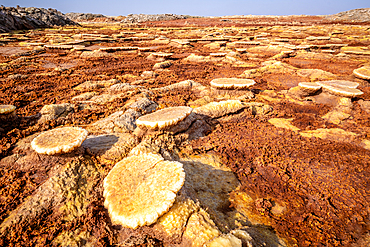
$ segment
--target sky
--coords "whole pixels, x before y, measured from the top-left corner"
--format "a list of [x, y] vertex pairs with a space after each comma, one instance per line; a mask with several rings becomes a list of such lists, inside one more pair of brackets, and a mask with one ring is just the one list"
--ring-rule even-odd
[[110, 0], [11, 0], [0, 0], [0, 4], [6, 6], [36, 7], [49, 8], [53, 8], [65, 13], [72, 12], [101, 14], [109, 16], [115, 16], [133, 14], [162, 14], [166, 13], [179, 14], [198, 16], [213, 16], [236, 15], [316, 15], [336, 14], [340, 12], [358, 8], [370, 8], [370, 0], [181, 0]]

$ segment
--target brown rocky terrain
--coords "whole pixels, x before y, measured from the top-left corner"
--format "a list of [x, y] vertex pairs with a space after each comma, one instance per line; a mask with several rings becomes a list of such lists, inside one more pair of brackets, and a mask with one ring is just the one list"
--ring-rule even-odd
[[[370, 239], [370, 22], [349, 23], [318, 16], [239, 16], [216, 18], [197, 18], [151, 21], [140, 23], [94, 22], [71, 26], [22, 31], [0, 34], [0, 104], [17, 107], [0, 107], [0, 246], [369, 246]], [[160, 210], [158, 217], [135, 225], [133, 220], [123, 227], [106, 200], [125, 200], [105, 191], [109, 182], [104, 180], [112, 170], [119, 174], [116, 164], [124, 164], [132, 173], [121, 171], [135, 195], [137, 186], [140, 197], [132, 202], [133, 209], [147, 204], [151, 196], [161, 194], [164, 177], [176, 182], [175, 177], [181, 175], [181, 190], [171, 191], [177, 197], [164, 201], [171, 206]], [[87, 139], [72, 152], [48, 155], [35, 151], [32, 141], [44, 131], [73, 126], [88, 130]], [[164, 119], [150, 113], [176, 106], [187, 106], [185, 115], [173, 121], [169, 115]], [[177, 164], [176, 173], [157, 166], [155, 172], [142, 168], [153, 153], [166, 165]], [[238, 78], [243, 80], [212, 80], [221, 78]], [[157, 120], [163, 121], [155, 127], [149, 127]], [[150, 183], [157, 176], [162, 180]]]

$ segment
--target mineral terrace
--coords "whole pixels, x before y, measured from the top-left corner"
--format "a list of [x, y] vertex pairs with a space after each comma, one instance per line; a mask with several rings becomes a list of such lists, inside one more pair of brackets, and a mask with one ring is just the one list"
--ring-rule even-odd
[[370, 246], [370, 22], [315, 16], [239, 16], [212, 18], [149, 19], [143, 22], [126, 21], [98, 16], [80, 19], [85, 22], [39, 29], [21, 30], [0, 34], [0, 246], [250, 246]]

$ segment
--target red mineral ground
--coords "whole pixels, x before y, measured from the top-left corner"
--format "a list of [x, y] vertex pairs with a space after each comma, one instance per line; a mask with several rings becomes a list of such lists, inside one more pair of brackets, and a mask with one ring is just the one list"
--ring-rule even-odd
[[[132, 23], [122, 22], [123, 17], [99, 18], [60, 27], [11, 31], [0, 34], [0, 109], [12, 109], [0, 111], [0, 246], [204, 246], [222, 241], [235, 241], [245, 246], [370, 246], [370, 81], [354, 71], [366, 74], [370, 64], [370, 23], [318, 16], [229, 16], [210, 18], [193, 18]], [[185, 182], [171, 181], [182, 185], [173, 192], [176, 196], [170, 206], [152, 205], [150, 215], [160, 212], [154, 219], [127, 229], [111, 219], [105, 202], [103, 181], [116, 164], [125, 158], [150, 153], [158, 154], [170, 165], [174, 161], [185, 170]], [[67, 153], [47, 155], [35, 152], [30, 144], [41, 132], [61, 127], [80, 127], [88, 132], [87, 140]], [[147, 166], [149, 170], [140, 173], [139, 163], [126, 164], [132, 175], [126, 176], [130, 189], [141, 196], [154, 187], [159, 197], [162, 190], [167, 192], [166, 182], [152, 184], [150, 169], [162, 171], [158, 162]], [[189, 109], [183, 117], [165, 128], [146, 128], [142, 121], [155, 115], [161, 122], [167, 116], [156, 116], [155, 111], [184, 105]], [[210, 81], [221, 78], [248, 79], [257, 83], [246, 87], [214, 87]], [[130, 195], [109, 194], [110, 201], [130, 202]], [[335, 90], [322, 86], [309, 91], [306, 87], [320, 85], [328, 81]], [[355, 94], [339, 94], [335, 92], [349, 92], [352, 84], [358, 84]], [[144, 207], [140, 200], [132, 200], [137, 208]], [[127, 221], [138, 222], [127, 213]], [[164, 61], [165, 66], [154, 65]]]

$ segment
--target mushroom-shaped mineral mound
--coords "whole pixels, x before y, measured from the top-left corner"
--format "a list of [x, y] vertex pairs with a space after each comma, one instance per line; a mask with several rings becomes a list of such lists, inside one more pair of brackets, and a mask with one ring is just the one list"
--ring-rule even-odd
[[175, 125], [187, 117], [191, 113], [193, 109], [191, 107], [183, 106], [180, 106], [176, 107], [170, 107], [160, 110], [156, 111], [156, 112], [139, 117], [136, 121], [136, 124], [140, 127], [145, 127], [151, 129], [163, 129], [167, 127], [173, 126]]
[[185, 180], [185, 174], [182, 163], [171, 161], [165, 161], [160, 155], [148, 153], [136, 156], [131, 156], [122, 160], [115, 165], [104, 180], [104, 190], [103, 194], [105, 198], [104, 204], [108, 211], [113, 223], [134, 229], [140, 226], [149, 225], [157, 221], [158, 218], [168, 211], [175, 201], [176, 195], [183, 185]]
[[327, 86], [340, 87], [353, 88], [357, 88], [359, 85], [359, 83], [351, 81], [341, 80], [330, 80], [328, 81], [317, 81], [316, 83], [322, 86], [323, 87]]
[[88, 135], [88, 131], [82, 128], [78, 127], [62, 127], [64, 128], [59, 128], [47, 131], [42, 133], [34, 139], [31, 143], [32, 148], [38, 153], [51, 155], [61, 153], [65, 153], [70, 152], [77, 148], [81, 146], [82, 142], [86, 139]]
[[173, 53], [167, 53], [162, 52], [158, 52], [150, 54], [156, 57], [169, 57], [173, 55]]
[[246, 106], [240, 101], [238, 100], [225, 100], [227, 101], [213, 102], [209, 103], [205, 105], [198, 107], [194, 109], [194, 113], [201, 115], [210, 116], [208, 117], [216, 118], [227, 115], [227, 114], [236, 112], [240, 110]]
[[315, 83], [319, 84], [324, 89], [326, 89], [329, 93], [340, 96], [345, 97], [351, 98], [359, 96], [363, 94], [363, 92], [356, 88], [360, 85], [356, 82], [340, 80], [333, 80], [331, 81], [319, 81]]
[[312, 82], [300, 82], [298, 85], [301, 90], [310, 94], [315, 93], [320, 90], [322, 86], [317, 84], [318, 83]]
[[230, 78], [219, 78], [211, 81], [210, 84], [213, 87], [220, 89], [244, 89], [249, 87], [255, 84], [256, 83], [254, 80], [250, 79], [246, 79]]
[[0, 114], [8, 114], [13, 112], [16, 108], [15, 106], [11, 105], [0, 105]]
[[356, 77], [367, 80], [370, 80], [370, 66], [365, 66], [354, 70], [353, 73]]

